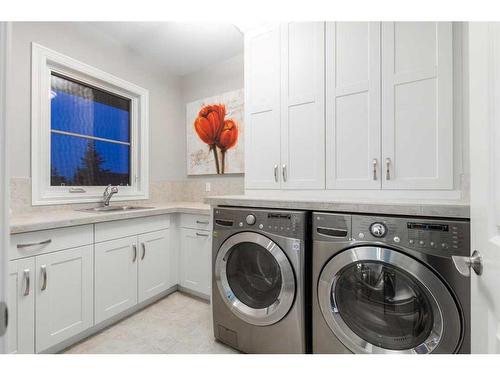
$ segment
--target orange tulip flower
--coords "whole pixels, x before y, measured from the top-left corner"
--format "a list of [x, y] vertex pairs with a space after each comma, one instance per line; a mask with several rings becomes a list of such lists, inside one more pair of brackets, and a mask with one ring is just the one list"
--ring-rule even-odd
[[222, 130], [220, 134], [219, 140], [217, 146], [224, 152], [236, 145], [238, 138], [238, 128], [234, 120], [230, 119], [224, 121], [224, 125]]
[[219, 162], [217, 152], [215, 146], [218, 141], [221, 132], [224, 126], [224, 118], [226, 114], [226, 109], [224, 104], [218, 104], [214, 105], [209, 105], [202, 107], [194, 123], [195, 130], [201, 140], [209, 146], [209, 150], [213, 150], [215, 159], [217, 175], [220, 173]]
[[[225, 104], [206, 105], [200, 110], [198, 116], [195, 120], [194, 125], [195, 130], [200, 139], [209, 146], [209, 151], [213, 151], [215, 160], [217, 174], [224, 174], [225, 166], [225, 152], [236, 145], [238, 138], [238, 127], [236, 122], [231, 119], [225, 120], [226, 112]], [[222, 157], [222, 167], [220, 169], [217, 148], [221, 149]]]
[[217, 145], [220, 149], [222, 154], [222, 174], [224, 174], [225, 168], [225, 155], [227, 150], [235, 146], [237, 142], [238, 138], [238, 128], [235, 121], [231, 119], [229, 119], [224, 122], [224, 125], [219, 138]]
[[208, 145], [213, 146], [217, 141], [220, 133], [224, 125], [224, 119], [226, 112], [225, 106], [222, 104], [217, 105], [212, 105], [204, 106], [200, 111], [196, 119], [194, 124], [195, 130], [202, 141]]

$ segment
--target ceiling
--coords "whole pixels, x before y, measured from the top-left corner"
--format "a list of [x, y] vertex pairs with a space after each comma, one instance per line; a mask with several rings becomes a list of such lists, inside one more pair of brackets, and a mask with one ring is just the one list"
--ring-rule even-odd
[[173, 74], [180, 76], [192, 73], [201, 69], [239, 54], [243, 52], [243, 35], [233, 24], [225, 23], [192, 23], [170, 22], [90, 22], [86, 25], [91, 25], [94, 30], [105, 34], [132, 51], [150, 60], [161, 68]]

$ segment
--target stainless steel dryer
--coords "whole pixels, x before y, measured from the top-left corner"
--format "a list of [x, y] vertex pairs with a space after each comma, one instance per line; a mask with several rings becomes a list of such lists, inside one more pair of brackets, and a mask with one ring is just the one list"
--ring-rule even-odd
[[313, 213], [313, 353], [470, 353], [470, 280], [460, 274], [453, 264], [452, 255], [469, 256], [470, 223], [465, 220], [443, 220], [388, 216], [374, 216]]
[[307, 213], [297, 211], [269, 210], [244, 208], [215, 208], [213, 224], [212, 299], [214, 334], [217, 339], [243, 352], [252, 353], [306, 353], [305, 284], [305, 261]]

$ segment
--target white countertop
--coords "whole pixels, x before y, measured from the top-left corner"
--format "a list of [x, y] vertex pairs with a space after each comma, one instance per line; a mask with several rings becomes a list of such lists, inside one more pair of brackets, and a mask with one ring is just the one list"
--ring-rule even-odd
[[372, 200], [354, 198], [346, 199], [332, 199], [303, 197], [297, 198], [270, 196], [261, 197], [253, 195], [235, 195], [231, 196], [218, 196], [205, 198], [205, 202], [215, 206], [232, 206], [273, 208], [282, 209], [295, 209], [317, 211], [344, 212], [352, 213], [383, 214], [454, 218], [470, 218], [470, 209], [469, 204], [460, 201], [432, 200], [384, 199]]
[[153, 204], [154, 208], [129, 211], [108, 212], [104, 213], [86, 212], [66, 209], [58, 211], [53, 211], [30, 213], [10, 216], [10, 233], [12, 234], [65, 227], [103, 222], [165, 214], [174, 213], [201, 214], [210, 215], [210, 205], [196, 202], [173, 202], [166, 204]]

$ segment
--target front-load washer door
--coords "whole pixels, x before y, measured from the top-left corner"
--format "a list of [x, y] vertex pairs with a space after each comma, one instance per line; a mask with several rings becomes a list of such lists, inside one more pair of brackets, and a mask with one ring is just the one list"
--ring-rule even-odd
[[458, 347], [461, 337], [461, 320], [457, 305], [445, 284], [428, 267], [416, 260], [400, 252], [388, 248], [364, 246], [348, 249], [333, 257], [325, 266], [320, 276], [318, 286], [318, 300], [323, 316], [331, 330], [342, 343], [354, 353], [453, 353]]
[[281, 320], [288, 312], [293, 304], [296, 287], [295, 277], [291, 264], [284, 252], [275, 242], [263, 235], [252, 232], [241, 232], [230, 237], [224, 242], [218, 252], [215, 264], [215, 279], [222, 298], [234, 314], [247, 323], [260, 326], [271, 325]]

